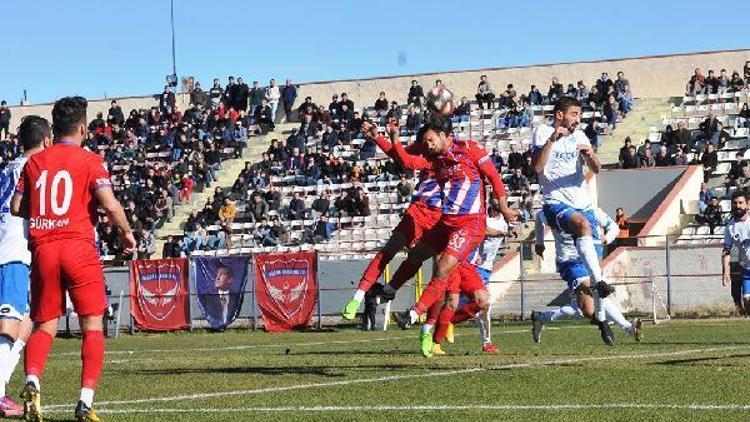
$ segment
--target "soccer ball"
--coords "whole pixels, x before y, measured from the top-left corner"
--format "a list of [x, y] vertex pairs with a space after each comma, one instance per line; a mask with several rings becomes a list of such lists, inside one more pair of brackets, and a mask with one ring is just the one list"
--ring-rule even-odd
[[427, 93], [427, 105], [431, 111], [446, 115], [450, 115], [455, 108], [454, 99], [454, 94], [448, 89], [444, 87], [436, 87]]

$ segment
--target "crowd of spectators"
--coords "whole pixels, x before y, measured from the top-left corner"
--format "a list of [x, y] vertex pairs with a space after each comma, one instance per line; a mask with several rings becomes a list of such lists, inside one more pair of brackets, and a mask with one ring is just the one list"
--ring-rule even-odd
[[691, 76], [686, 85], [686, 95], [693, 96], [704, 94], [717, 94], [722, 95], [726, 93], [731, 93], [738, 92], [747, 88], [750, 84], [750, 61], [746, 61], [744, 65], [742, 74], [738, 71], [733, 71], [730, 78], [726, 69], [721, 69], [718, 75], [711, 68], [705, 76], [700, 68], [696, 68], [693, 75]]

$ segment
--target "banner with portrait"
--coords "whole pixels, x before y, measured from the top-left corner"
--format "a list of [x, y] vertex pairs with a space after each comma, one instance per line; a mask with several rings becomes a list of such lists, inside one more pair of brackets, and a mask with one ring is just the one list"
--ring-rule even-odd
[[223, 330], [235, 320], [239, 314], [242, 306], [246, 284], [249, 273], [248, 269], [250, 257], [245, 256], [232, 256], [228, 257], [198, 257], [193, 260], [193, 273], [199, 306], [212, 330]]
[[190, 312], [188, 270], [188, 260], [183, 257], [173, 259], [147, 260], [132, 260], [130, 266], [130, 311], [137, 328], [147, 330], [164, 331], [190, 328]]
[[307, 327], [310, 323], [313, 312], [318, 301], [317, 292], [317, 252], [313, 252], [262, 254], [254, 255], [256, 298], [266, 331], [278, 332]]

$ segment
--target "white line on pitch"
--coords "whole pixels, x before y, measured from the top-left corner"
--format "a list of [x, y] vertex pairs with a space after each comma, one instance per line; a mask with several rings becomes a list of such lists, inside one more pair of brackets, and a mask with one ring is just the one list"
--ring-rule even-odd
[[[456, 375], [479, 372], [490, 370], [497, 370], [527, 368], [537, 366], [564, 365], [575, 363], [613, 360], [642, 359], [675, 356], [741, 349], [746, 349], [750, 346], [732, 346], [724, 347], [638, 354], [633, 354], [587, 357], [509, 364], [487, 367], [479, 367], [441, 371], [436, 371], [419, 374], [408, 374], [369, 378], [362, 378], [329, 382], [300, 384], [287, 386], [272, 387], [250, 390], [213, 392], [214, 393], [200, 393], [185, 395], [125, 400], [118, 400], [97, 402], [97, 406], [138, 404], [202, 399], [237, 396], [256, 395], [319, 388], [343, 386], [358, 384], [374, 383]], [[52, 405], [44, 407], [48, 409], [71, 408], [70, 404], [63, 405]]]
[[[198, 408], [194, 409], [178, 408], [122, 409], [106, 409], [96, 410], [99, 414], [170, 413], [221, 413], [286, 412], [342, 412], [427, 411], [439, 412], [448, 411], [467, 411], [486, 410], [509, 411], [536, 410], [547, 411], [570, 410], [583, 410], [642, 409], [716, 411], [750, 411], [750, 405], [718, 404], [649, 404], [627, 403], [605, 403], [603, 404], [503, 404], [445, 405], [382, 405], [360, 406], [307, 406], [218, 408]], [[64, 410], [53, 410], [48, 413], [62, 413]]]

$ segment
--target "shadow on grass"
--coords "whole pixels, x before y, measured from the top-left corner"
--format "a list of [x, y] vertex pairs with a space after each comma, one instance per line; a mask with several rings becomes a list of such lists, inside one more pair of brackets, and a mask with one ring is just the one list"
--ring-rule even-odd
[[349, 375], [348, 371], [360, 371], [364, 370], [381, 371], [385, 377], [392, 371], [405, 371], [417, 369], [424, 369], [424, 366], [418, 365], [400, 365], [367, 365], [345, 366], [311, 366], [307, 365], [293, 366], [277, 366], [273, 367], [261, 366], [231, 367], [207, 368], [179, 368], [157, 369], [142, 369], [134, 371], [126, 370], [110, 371], [122, 374], [135, 374], [149, 376], [182, 375], [205, 374], [233, 374], [272, 375], [314, 375], [324, 377], [345, 377]]
[[[750, 358], [750, 353], [743, 353], [741, 354], [731, 354], [722, 356], [710, 357], [695, 358], [683, 359], [676, 359], [657, 362], [650, 363], [653, 365], [666, 365], [671, 366], [684, 365], [699, 364], [705, 362], [720, 361], [728, 359], [739, 358]], [[748, 367], [744, 364], [729, 365], [726, 364], [722, 365], [716, 365], [714, 366], [743, 367]]]

